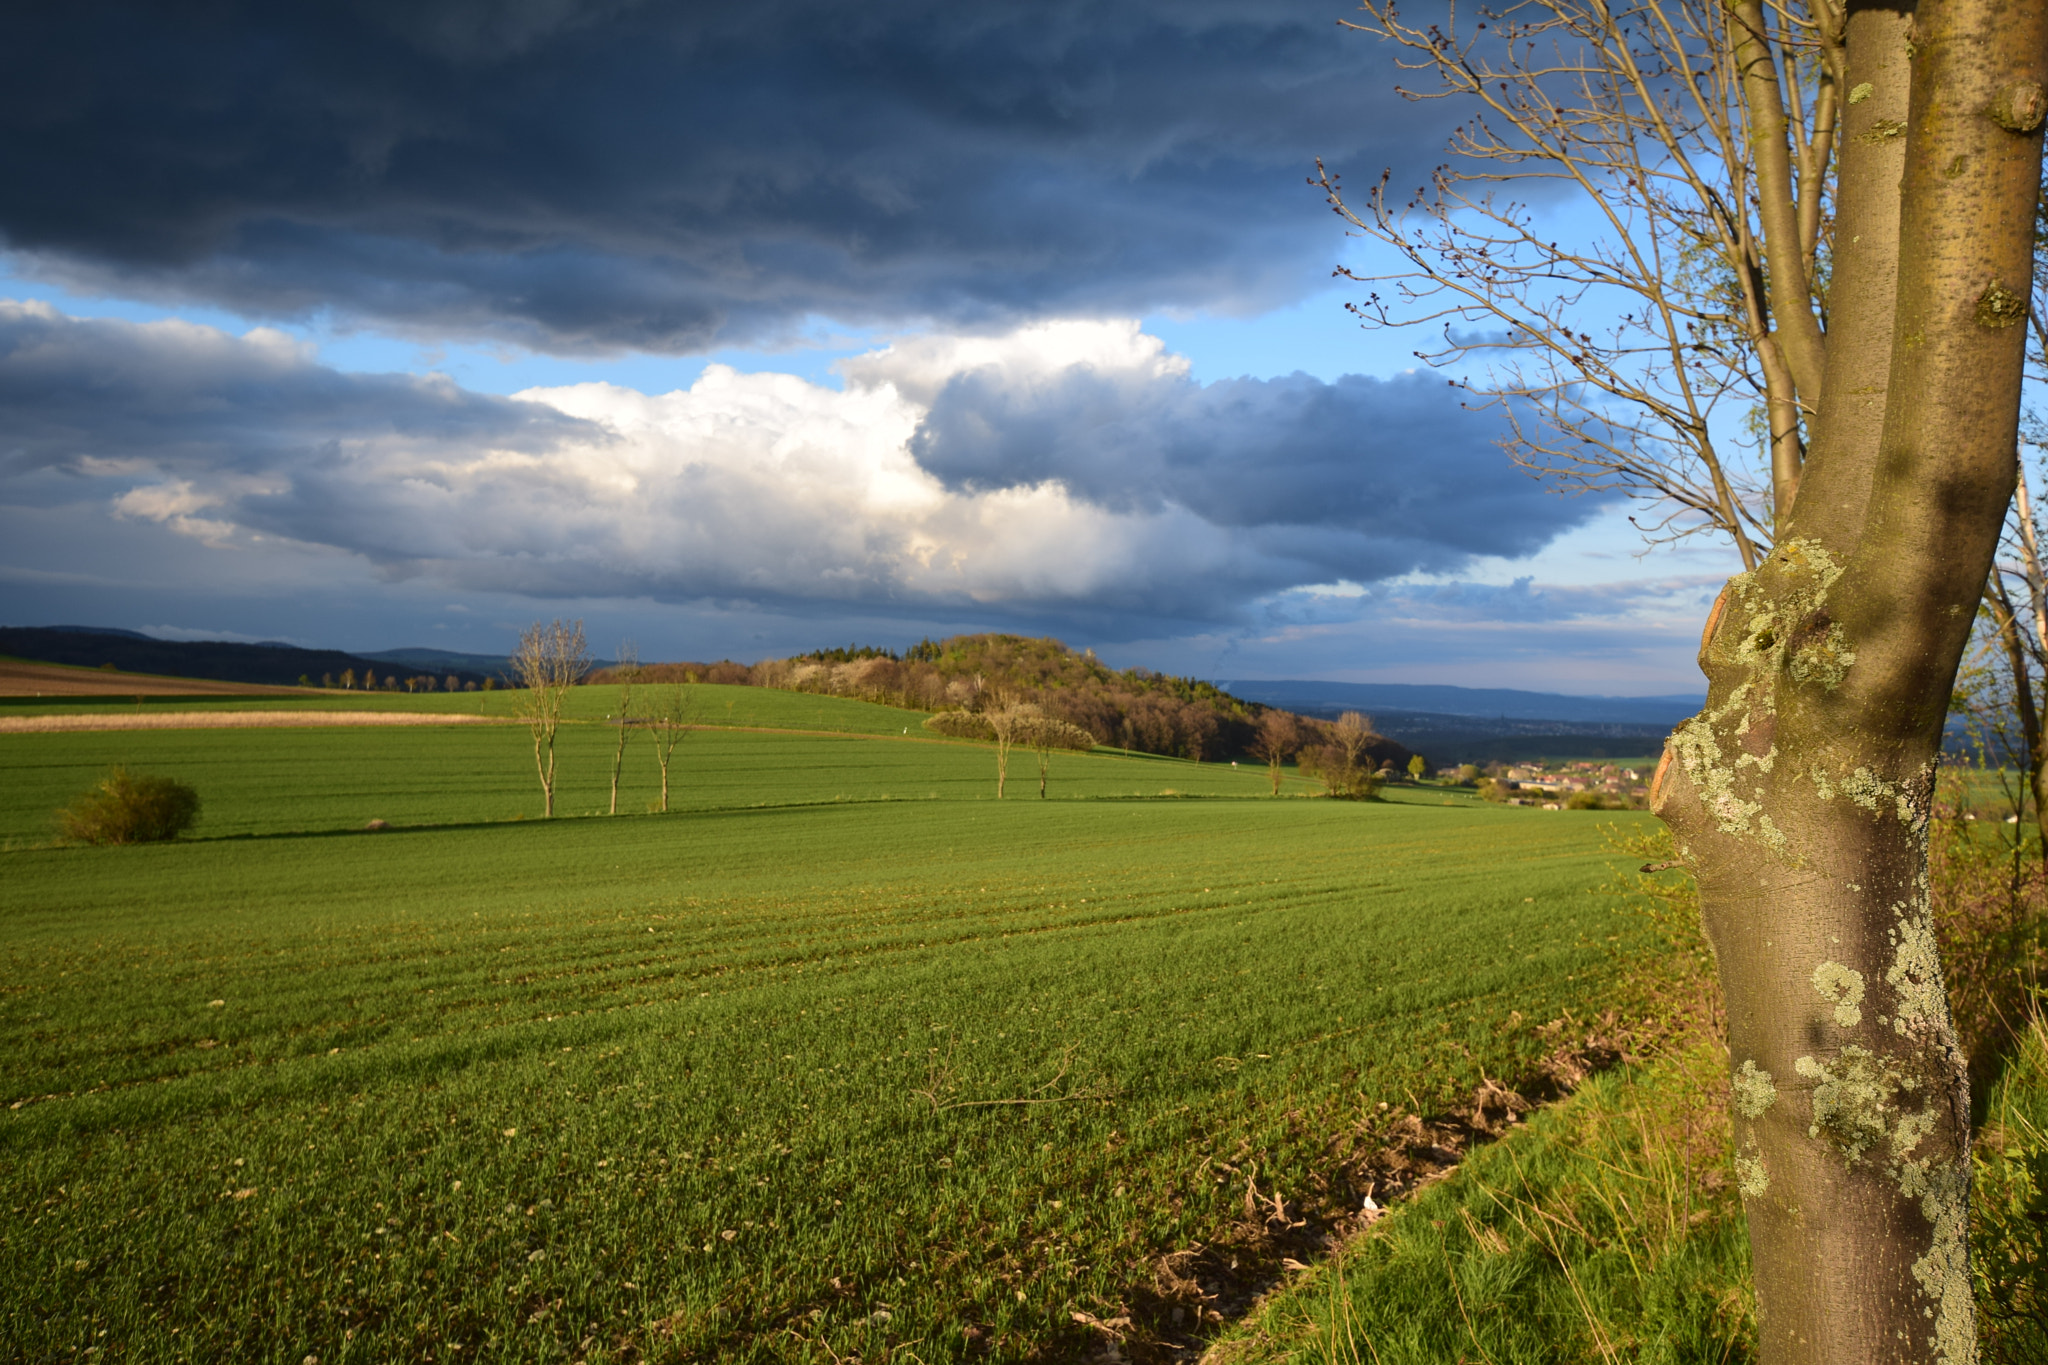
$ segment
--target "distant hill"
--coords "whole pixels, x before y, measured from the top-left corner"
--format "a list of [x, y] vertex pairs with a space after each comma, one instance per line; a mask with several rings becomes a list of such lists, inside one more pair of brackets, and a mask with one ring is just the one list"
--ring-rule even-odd
[[1699, 711], [1705, 694], [1635, 697], [1581, 696], [1506, 689], [1478, 689], [1447, 685], [1365, 684], [1307, 680], [1220, 681], [1217, 686], [1237, 696], [1304, 714], [1334, 716], [1345, 710], [1361, 710], [1380, 718], [1382, 712], [1445, 718], [1484, 718], [1507, 721], [1561, 721], [1601, 725], [1662, 726], [1667, 730]]
[[[317, 686], [328, 675], [338, 679], [343, 672], [388, 674], [394, 671], [394, 662], [339, 651], [308, 649], [273, 643], [253, 644], [210, 641], [166, 641], [128, 631], [66, 627], [0, 628], [0, 653], [28, 660], [93, 668], [109, 663], [124, 671], [200, 679], [280, 686], [297, 685], [303, 676]], [[410, 667], [410, 673], [454, 674], [464, 683], [482, 683], [489, 674], [482, 669]]]
[[412, 669], [429, 670], [464, 670], [482, 675], [510, 676], [510, 656], [474, 654], [415, 647], [360, 653], [358, 657], [382, 663], [398, 664]]
[[[466, 653], [418, 647], [396, 649], [359, 653], [359, 657], [384, 663], [396, 664], [409, 669], [433, 671], [457, 670], [497, 676], [501, 681], [512, 678], [511, 656]], [[594, 659], [591, 666], [593, 671], [616, 666], [614, 660]]]
[[1260, 680], [1220, 683], [1238, 697], [1328, 719], [1351, 709], [1369, 714], [1377, 730], [1441, 764], [1507, 762], [1545, 757], [1640, 757], [1658, 752], [1672, 728], [1700, 710], [1704, 696], [1603, 697], [1437, 685], [1339, 683], [1315, 680]]

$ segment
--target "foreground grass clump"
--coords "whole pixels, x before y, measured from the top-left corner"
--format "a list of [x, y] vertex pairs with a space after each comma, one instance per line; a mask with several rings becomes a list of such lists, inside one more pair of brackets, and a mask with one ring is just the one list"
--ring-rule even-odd
[[1720, 1060], [1710, 1049], [1594, 1078], [1565, 1103], [1539, 1112], [1513, 1137], [1474, 1152], [1456, 1173], [1403, 1205], [1267, 1306], [1264, 1312], [1217, 1352], [1218, 1361], [1278, 1360], [1421, 1365], [1447, 1361], [1550, 1362], [1622, 1359], [1641, 1362], [1748, 1360], [1753, 1345], [1753, 1310], [1744, 1274], [1748, 1248], [1738, 1200], [1725, 1173], [1726, 1124], [1707, 1106]]
[[[405, 820], [443, 811], [451, 774], [486, 794], [528, 783], [517, 736], [454, 735], [413, 755], [295, 732], [221, 732], [157, 740], [166, 747], [224, 742], [222, 837], [98, 854], [38, 845], [0, 852], [0, 1030], [12, 1093], [0, 1102], [0, 1357], [387, 1360], [898, 1360], [1076, 1358], [1098, 1339], [1074, 1314], [1112, 1321], [1144, 1294], [1160, 1261], [1232, 1226], [1248, 1194], [1315, 1215], [1330, 1138], [1390, 1101], [1428, 1111], [1456, 1104], [1487, 1076], [1521, 1075], [1552, 1046], [1533, 1026], [1609, 994], [1632, 932], [1587, 892], [1603, 868], [1594, 826], [1499, 807], [1270, 801], [1257, 773], [1077, 755], [1064, 786], [1116, 800], [987, 801], [986, 752], [914, 738], [705, 737], [691, 755], [694, 810], [675, 815], [350, 831], [371, 810], [327, 796], [272, 797], [373, 761]], [[105, 737], [16, 736], [48, 781]], [[1193, 778], [1218, 793], [1205, 800], [1130, 799]]]
[[131, 774], [123, 767], [114, 767], [95, 788], [58, 812], [59, 829], [66, 838], [96, 845], [159, 842], [175, 839], [195, 823], [202, 805], [196, 790], [169, 777]]
[[1972, 1249], [1985, 1357], [1993, 1365], [2048, 1361], [2048, 1023], [2037, 1011], [2029, 1023], [1989, 1105], [1979, 1133], [1976, 1181], [1972, 1201]]

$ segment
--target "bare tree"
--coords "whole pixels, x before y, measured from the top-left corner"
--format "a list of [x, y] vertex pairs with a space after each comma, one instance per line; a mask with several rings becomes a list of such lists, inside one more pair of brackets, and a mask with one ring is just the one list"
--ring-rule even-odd
[[1343, 712], [1331, 730], [1342, 757], [1343, 774], [1346, 781], [1361, 770], [1360, 758], [1376, 735], [1371, 718], [1356, 711]]
[[524, 691], [516, 705], [516, 713], [528, 724], [533, 740], [535, 761], [544, 794], [544, 816], [553, 817], [556, 786], [555, 740], [568, 694], [590, 669], [591, 661], [581, 621], [567, 622], [558, 619], [546, 624], [537, 623], [523, 630], [510, 662], [514, 678]]
[[1292, 713], [1270, 709], [1261, 716], [1257, 733], [1250, 747], [1252, 754], [1267, 764], [1272, 795], [1277, 797], [1283, 781], [1282, 768], [1286, 761], [1301, 745], [1300, 729]]
[[1001, 696], [996, 696], [997, 706], [981, 712], [957, 711], [940, 712], [926, 719], [924, 727], [949, 737], [993, 740], [997, 764], [997, 797], [1001, 800], [1005, 796], [1008, 764], [1012, 748], [1020, 742], [1028, 743], [1035, 726], [1045, 718], [1035, 703], [1014, 703]]
[[664, 683], [654, 689], [648, 714], [653, 730], [653, 740], [661, 778], [660, 812], [665, 813], [669, 810], [672, 755], [676, 747], [698, 721], [700, 709], [692, 685], [696, 679], [693, 673], [688, 681]]
[[[1426, 359], [1473, 368], [1456, 379], [1506, 417], [1512, 456], [1567, 488], [1619, 488], [1653, 509], [1650, 534], [1726, 533], [1747, 566], [1720, 594], [1701, 637], [1709, 704], [1670, 741], [1650, 793], [1698, 885], [1728, 1009], [1737, 1162], [1755, 1268], [1763, 1362], [1972, 1361], [1976, 1353], [1967, 1241], [1969, 1092], [1934, 945], [1926, 875], [1927, 828], [1943, 715], [2011, 501], [2048, 66], [2048, 6], [2011, 0], [1906, 0], [1882, 7], [1826, 0], [1533, 0], [1463, 26], [1417, 28], [1374, 0], [1368, 23], [1471, 114], [1432, 186], [1400, 207], [1383, 182], [1356, 213], [1326, 175], [1334, 208], [1406, 257], [1392, 298], [1359, 305], [1368, 323], [1438, 320], [1444, 340]], [[1575, 193], [1601, 224], [1591, 245], [1554, 242], [1502, 187], [1526, 180]], [[1745, 413], [1761, 427], [1760, 472], [1749, 476], [1724, 458], [1716, 430]]]
[[617, 811], [620, 777], [626, 745], [634, 719], [633, 707], [635, 686], [640, 672], [637, 645], [629, 640], [621, 642], [617, 662], [612, 672], [617, 681], [619, 694], [618, 709], [614, 717], [617, 733], [610, 780], [610, 814], [615, 816]]
[[[1332, 174], [1319, 181], [1349, 224], [1399, 251], [1405, 267], [1393, 275], [1352, 277], [1392, 287], [1353, 306], [1368, 326], [1440, 323], [1441, 341], [1418, 357], [1461, 371], [1454, 381], [1507, 420], [1506, 450], [1523, 466], [1570, 489], [1620, 489], [1652, 509], [1651, 535], [1725, 534], [1753, 569], [1796, 498], [1827, 358], [1826, 327], [1889, 327], [1825, 287], [1846, 249], [1882, 274], [1896, 268], [1896, 204], [1857, 189], [1903, 169], [1907, 104], [1906, 12], [1859, 11], [1861, 64], [1851, 85], [1843, 0], [1624, 0], [1534, 0], [1452, 30], [1406, 22], [1386, 0], [1365, 0], [1368, 29], [1405, 47], [1405, 66], [1436, 78], [1417, 98], [1458, 100], [1472, 112], [1431, 184], [1404, 199], [1384, 177], [1355, 211]], [[1547, 232], [1530, 199], [1564, 190], [1592, 207], [1603, 230], [1589, 243], [1561, 241]], [[1729, 461], [1723, 437], [1745, 418], [1764, 440], [1762, 470]], [[1836, 242], [1833, 223], [1845, 212], [1866, 229]], [[1860, 373], [1855, 388], [1881, 387], [1882, 371]], [[1835, 192], [1838, 161], [1849, 196]]]
[[1039, 794], [1042, 800], [1046, 795], [1050, 754], [1055, 751], [1087, 752], [1095, 747], [1097, 740], [1092, 732], [1061, 719], [1048, 716], [1039, 716], [1027, 720], [1020, 728], [1019, 738], [1032, 749], [1038, 759]]

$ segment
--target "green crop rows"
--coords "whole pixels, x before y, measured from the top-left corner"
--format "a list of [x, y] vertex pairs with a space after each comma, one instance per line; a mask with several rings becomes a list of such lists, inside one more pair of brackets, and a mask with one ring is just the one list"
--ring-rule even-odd
[[[1044, 803], [1020, 754], [1009, 801], [994, 803], [988, 749], [922, 740], [900, 714], [867, 707], [866, 737], [698, 732], [677, 753], [678, 814], [540, 821], [522, 730], [245, 730], [0, 736], [0, 1035], [9, 1064], [0, 1114], [0, 1356], [34, 1359], [494, 1360], [952, 1358], [1072, 1354], [1083, 1340], [1073, 1312], [1112, 1313], [1159, 1255], [1211, 1235], [1246, 1194], [1302, 1189], [1333, 1126], [1384, 1099], [1429, 1106], [1532, 1055], [1531, 1024], [1596, 1000], [1614, 971], [1618, 921], [1602, 898], [1601, 817], [1492, 808], [1426, 790], [1380, 806], [1264, 798], [1263, 773], [1158, 760], [1060, 756]], [[47, 813], [114, 760], [193, 781], [209, 803], [196, 837], [166, 847], [56, 847]], [[605, 727], [566, 730], [564, 810], [590, 811], [604, 799]], [[629, 753], [633, 811], [652, 796], [652, 759]]]

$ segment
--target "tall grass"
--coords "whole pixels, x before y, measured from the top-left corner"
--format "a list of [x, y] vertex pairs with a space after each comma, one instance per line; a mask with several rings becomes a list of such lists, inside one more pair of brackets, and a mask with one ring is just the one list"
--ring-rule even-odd
[[1973, 1205], [1972, 1251], [1985, 1359], [1993, 1365], [2037, 1365], [2048, 1360], [2048, 1024], [2037, 1010], [2029, 1019], [1980, 1126]]

